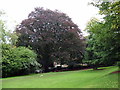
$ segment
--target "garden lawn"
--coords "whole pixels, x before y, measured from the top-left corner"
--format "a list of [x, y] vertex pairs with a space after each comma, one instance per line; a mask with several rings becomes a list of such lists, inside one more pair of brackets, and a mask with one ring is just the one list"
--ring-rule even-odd
[[5, 78], [2, 79], [2, 87], [5, 88], [118, 88], [118, 74], [120, 73], [113, 73], [111, 72], [118, 71], [119, 68], [116, 66], [111, 66], [109, 67], [102, 67], [98, 69], [104, 69], [102, 70], [94, 70], [90, 69], [86, 70], [70, 71], [62, 72], [53, 72], [47, 73], [37, 74], [22, 76], [13, 77]]

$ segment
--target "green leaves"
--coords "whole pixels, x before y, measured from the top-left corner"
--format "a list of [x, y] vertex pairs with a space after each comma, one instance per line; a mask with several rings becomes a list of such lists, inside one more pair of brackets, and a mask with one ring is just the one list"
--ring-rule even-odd
[[11, 76], [13, 75], [17, 75], [15, 74], [21, 75], [20, 71], [21, 72], [22, 70], [22, 74], [26, 74], [25, 73], [27, 74], [31, 72], [31, 67], [33, 71], [34, 70], [37, 68], [40, 68], [41, 66], [36, 60], [37, 55], [31, 50], [27, 48], [23, 47], [14, 47], [8, 44], [2, 44], [3, 49], [2, 52], [2, 65], [3, 77]]
[[88, 36], [88, 40], [87, 42], [88, 46], [86, 50], [86, 54], [87, 60], [92, 60], [94, 63], [94, 60], [99, 60], [106, 65], [111, 65], [115, 63], [117, 61], [119, 61], [120, 55], [120, 50], [119, 52], [120, 44], [120, 23], [119, 25], [120, 19], [120, 6], [119, 8], [120, 4], [120, 0], [119, 2], [114, 2], [112, 3], [108, 2], [96, 3], [96, 5], [99, 9], [100, 10], [100, 14], [104, 15], [103, 21], [100, 21], [94, 18], [93, 17], [89, 23], [88, 21], [88, 24], [86, 28], [86, 30], [91, 34]]

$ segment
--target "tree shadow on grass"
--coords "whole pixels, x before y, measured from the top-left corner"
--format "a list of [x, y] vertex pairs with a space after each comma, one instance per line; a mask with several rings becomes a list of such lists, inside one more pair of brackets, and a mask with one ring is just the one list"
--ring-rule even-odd
[[120, 71], [115, 71], [110, 74], [120, 73]]
[[96, 70], [105, 70], [103, 69], [93, 69]]

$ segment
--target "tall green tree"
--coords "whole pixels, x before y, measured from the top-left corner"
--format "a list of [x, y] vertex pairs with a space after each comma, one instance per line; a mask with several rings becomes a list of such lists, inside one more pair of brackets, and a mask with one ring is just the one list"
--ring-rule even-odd
[[112, 61], [112, 60], [116, 61], [120, 60], [119, 57], [120, 59], [120, 50], [119, 52], [120, 44], [120, 1], [115, 1], [117, 2], [101, 2], [101, 4], [96, 3], [98, 4], [96, 4], [100, 11], [98, 12], [102, 15], [104, 15], [104, 22], [105, 20], [104, 25], [103, 29], [104, 28], [102, 35], [104, 36], [101, 37], [101, 41], [105, 42], [104, 43], [104, 47], [105, 47], [107, 51], [105, 52], [108, 54], [107, 57], [109, 59]]
[[[98, 7], [99, 9], [99, 13], [102, 15], [104, 15], [103, 20], [104, 21], [99, 21], [99, 22], [94, 20], [90, 21], [95, 23], [88, 24], [87, 28], [85, 29], [91, 34], [87, 37], [89, 37], [88, 41], [87, 54], [88, 52], [88, 51], [91, 52], [90, 51], [92, 52], [92, 56], [97, 56], [99, 61], [102, 62], [107, 65], [111, 65], [115, 63], [115, 62], [120, 60], [119, 57], [120, 59], [120, 50], [119, 52], [120, 44], [120, 14], [119, 16], [120, 12], [119, 10], [120, 8], [120, 1], [118, 2], [104, 2], [94, 3], [93, 5]], [[91, 59], [95, 59], [95, 57], [89, 57], [88, 59], [93, 58]], [[89, 54], [88, 54], [89, 56], [90, 52]]]

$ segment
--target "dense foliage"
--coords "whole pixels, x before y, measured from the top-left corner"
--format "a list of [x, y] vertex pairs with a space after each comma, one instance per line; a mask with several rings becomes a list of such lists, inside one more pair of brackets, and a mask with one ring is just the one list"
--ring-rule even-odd
[[2, 77], [6, 77], [10, 76], [21, 75], [28, 74], [35, 71], [36, 69], [40, 68], [40, 64], [36, 61], [36, 57], [37, 55], [32, 51], [31, 50], [24, 47], [15, 47], [14, 45], [14, 47], [8, 44], [2, 44]]
[[86, 30], [91, 34], [88, 37], [87, 47], [86, 52], [86, 58], [84, 59], [88, 60], [86, 61], [95, 65], [103, 64], [106, 65], [113, 65], [115, 62], [120, 61], [120, 30], [120, 1], [116, 2], [104, 2], [94, 3], [93, 5], [98, 7], [100, 11], [98, 12], [102, 15], [104, 15], [103, 20], [103, 21], [96, 20], [95, 18], [91, 20], [88, 24]]
[[84, 44], [84, 39], [80, 30], [77, 25], [72, 22], [71, 18], [70, 18], [65, 14], [61, 12], [57, 11], [52, 11], [48, 9], [46, 10], [42, 8], [35, 8], [35, 11], [33, 11], [29, 14], [28, 19], [23, 20], [21, 24], [19, 25], [18, 26], [16, 30], [19, 36], [17, 45], [20, 46], [24, 46], [28, 47], [30, 46], [36, 51], [38, 55], [39, 61], [43, 66], [43, 67], [47, 72], [48, 67], [52, 67], [53, 66], [53, 62], [58, 62], [56, 63], [63, 64], [68, 63], [73, 61], [77, 62], [81, 62], [82, 58], [83, 58]]

